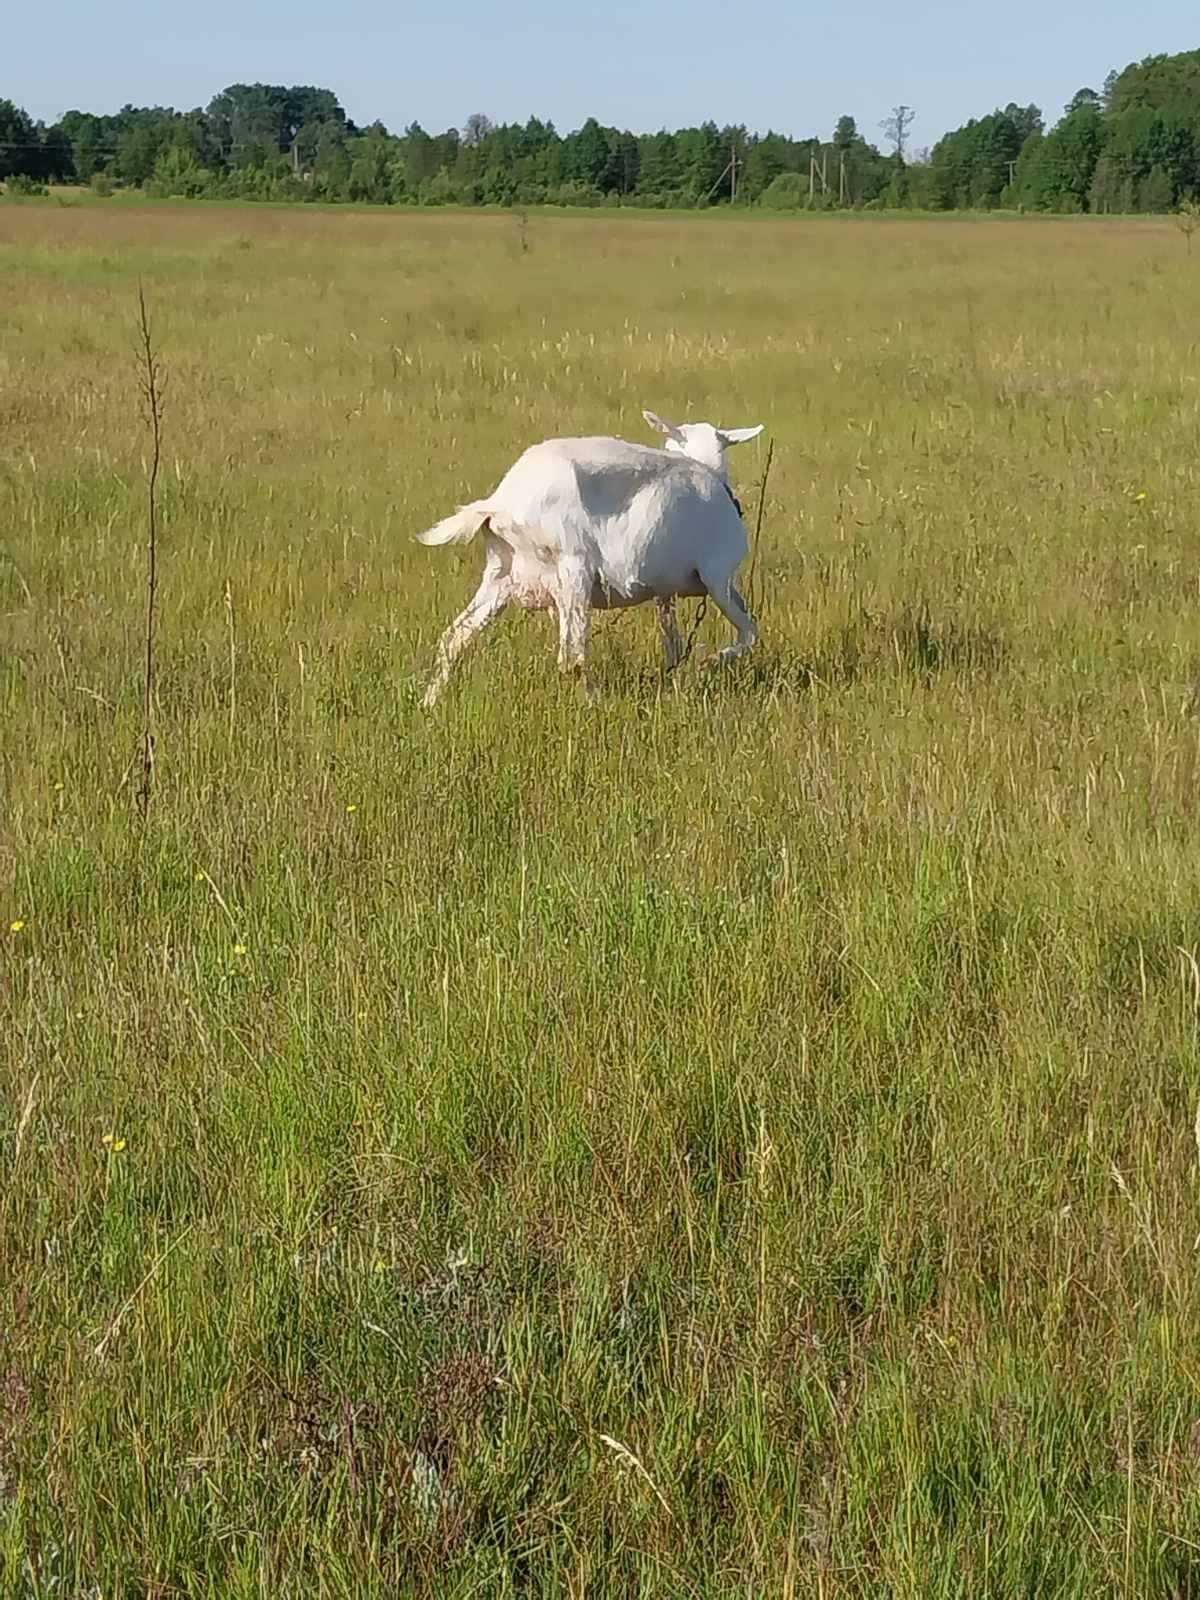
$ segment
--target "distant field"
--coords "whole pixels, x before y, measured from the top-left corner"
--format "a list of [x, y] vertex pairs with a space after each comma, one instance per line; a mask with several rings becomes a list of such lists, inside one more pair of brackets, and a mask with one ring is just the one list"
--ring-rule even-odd
[[[1200, 1596], [1200, 1055], [1199, 257], [1169, 223], [797, 223], [36, 204], [0, 206], [0, 1594], [4, 1597], [914, 1597]], [[725, 675], [689, 666], [664, 690], [651, 611], [597, 619], [598, 703], [590, 709], [555, 676], [553, 629], [541, 618], [501, 622], [428, 718], [416, 706], [437, 635], [477, 582], [480, 553], [421, 550], [410, 535], [491, 486], [523, 446], [547, 434], [610, 431], [648, 440], [640, 411], [769, 427], [776, 446], [756, 576], [763, 644]], [[169, 376], [162, 509], [157, 796], [145, 830], [137, 821], [146, 444], [131, 358], [139, 277]], [[739, 493], [754, 508], [766, 440], [730, 455]], [[730, 638], [710, 617], [701, 649]]]

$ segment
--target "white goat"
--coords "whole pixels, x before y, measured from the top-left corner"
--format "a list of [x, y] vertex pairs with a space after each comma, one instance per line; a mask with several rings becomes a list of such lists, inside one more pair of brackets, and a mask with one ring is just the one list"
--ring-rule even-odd
[[668, 671], [677, 665], [683, 651], [674, 612], [675, 598], [710, 595], [737, 632], [737, 643], [719, 652], [718, 661], [730, 660], [753, 647], [758, 630], [733, 579], [749, 548], [746, 531], [726, 475], [726, 447], [757, 437], [763, 427], [722, 430], [706, 423], [672, 426], [648, 411], [642, 415], [667, 438], [662, 450], [605, 437], [553, 439], [532, 446], [514, 463], [490, 497], [469, 504], [417, 537], [425, 545], [465, 544], [486, 529], [486, 567], [476, 595], [440, 638], [436, 668], [423, 700], [427, 708], [438, 700], [457, 657], [513, 601], [528, 610], [558, 611], [560, 669], [584, 674], [591, 609], [624, 608], [655, 600]]

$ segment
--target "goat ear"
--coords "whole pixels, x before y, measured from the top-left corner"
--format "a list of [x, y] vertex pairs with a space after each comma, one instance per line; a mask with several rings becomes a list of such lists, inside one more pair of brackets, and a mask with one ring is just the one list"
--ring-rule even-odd
[[760, 424], [754, 427], [735, 429], [718, 430], [722, 442], [727, 445], [732, 445], [747, 442], [763, 433], [764, 425]]
[[654, 429], [677, 441], [681, 440], [682, 436], [678, 427], [665, 421], [649, 410], [643, 410], [643, 416], [647, 423]]

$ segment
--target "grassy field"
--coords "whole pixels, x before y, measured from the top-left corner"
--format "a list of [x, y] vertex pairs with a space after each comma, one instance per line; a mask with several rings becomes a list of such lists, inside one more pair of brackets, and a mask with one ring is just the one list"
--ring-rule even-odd
[[[440, 216], [30, 204], [0, 207], [0, 1586], [2, 1597], [697, 1596], [1200, 1596], [1200, 1056], [1198, 262], [1170, 226]], [[480, 552], [424, 551], [409, 536], [491, 485], [524, 445], [551, 433], [611, 431], [648, 441], [640, 408], [737, 426], [766, 421], [776, 445], [756, 580], [763, 644], [725, 674], [688, 666], [664, 689], [651, 611], [596, 620], [594, 707], [556, 677], [554, 629], [540, 617], [501, 622], [428, 717], [416, 705], [437, 635], [477, 582]], [[147, 826], [137, 821], [146, 446], [132, 357], [139, 276], [167, 371], [156, 792]], [[730, 456], [739, 493], [755, 506], [764, 440]], [[731, 637], [710, 617], [702, 648]]]

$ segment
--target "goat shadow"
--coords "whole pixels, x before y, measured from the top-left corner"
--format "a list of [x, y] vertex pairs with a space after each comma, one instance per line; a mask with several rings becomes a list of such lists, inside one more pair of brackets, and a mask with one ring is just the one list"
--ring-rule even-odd
[[[814, 688], [849, 688], [863, 682], [901, 677], [920, 682], [956, 675], [965, 678], [993, 675], [1003, 670], [1012, 655], [1007, 641], [996, 629], [960, 620], [950, 611], [936, 614], [925, 600], [877, 613], [865, 610], [830, 630], [809, 650], [771, 643], [769, 620], [765, 629], [766, 639], [747, 657], [720, 668], [698, 668], [692, 663], [712, 647], [701, 649], [668, 680], [659, 667], [643, 666], [637, 673], [637, 695], [658, 696], [666, 685], [700, 687], [706, 695], [809, 691]], [[604, 675], [615, 689], [618, 663], [610, 658]]]

